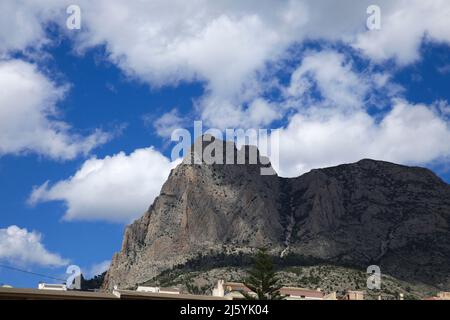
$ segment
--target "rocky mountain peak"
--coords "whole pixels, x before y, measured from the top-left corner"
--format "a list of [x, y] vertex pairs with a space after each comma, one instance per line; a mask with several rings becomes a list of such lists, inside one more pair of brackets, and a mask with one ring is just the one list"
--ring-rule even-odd
[[[105, 281], [105, 287], [131, 287], [148, 280], [177, 265], [182, 265], [201, 258], [205, 265], [215, 256], [231, 256], [236, 264], [259, 247], [267, 247], [284, 264], [323, 263], [352, 266], [363, 269], [372, 264], [380, 265], [383, 272], [411, 281], [420, 281], [445, 288], [450, 288], [450, 187], [429, 170], [416, 167], [408, 167], [381, 161], [364, 159], [356, 163], [315, 170], [296, 178], [282, 178], [275, 175], [261, 175], [259, 168], [268, 164], [223, 164], [205, 161], [195, 164], [185, 159], [171, 173], [158, 196], [144, 215], [126, 228], [121, 251], [114, 256]], [[210, 138], [195, 143], [189, 156], [194, 159], [198, 150], [210, 152], [214, 158], [217, 153], [232, 147], [236, 157], [243, 150], [218, 139]]]
[[209, 134], [205, 134], [197, 138], [187, 154], [183, 157], [183, 164], [195, 164], [199, 165], [203, 164], [210, 165], [244, 165], [247, 169], [252, 168], [253, 170], [265, 168], [270, 169], [270, 170], [261, 171], [266, 175], [276, 175], [276, 173], [271, 167], [270, 159], [267, 157], [262, 155], [257, 147], [253, 145], [242, 145], [239, 149], [234, 142], [221, 140]]

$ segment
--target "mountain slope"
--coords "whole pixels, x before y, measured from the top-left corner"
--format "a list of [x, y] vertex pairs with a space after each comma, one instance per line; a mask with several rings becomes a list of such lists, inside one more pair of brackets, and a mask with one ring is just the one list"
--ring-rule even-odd
[[[114, 255], [111, 267], [106, 276], [104, 286], [132, 287], [146, 281], [175, 266], [196, 262], [202, 264], [245, 264], [255, 247], [268, 246], [279, 264], [292, 265], [322, 263], [356, 267], [362, 269], [372, 264], [380, 265], [382, 272], [407, 281], [418, 281], [442, 288], [450, 288], [450, 187], [427, 169], [403, 166], [380, 161], [362, 160], [356, 163], [315, 170], [293, 179], [260, 175], [261, 164], [223, 165], [189, 164], [185, 161], [172, 171], [161, 192], [144, 216], [126, 228], [123, 244], [120, 252]], [[224, 143], [218, 140], [213, 143]]]

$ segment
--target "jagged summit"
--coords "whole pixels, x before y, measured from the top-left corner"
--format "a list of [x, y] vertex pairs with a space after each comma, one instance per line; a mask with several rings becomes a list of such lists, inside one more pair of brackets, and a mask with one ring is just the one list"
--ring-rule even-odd
[[275, 171], [272, 167], [269, 158], [261, 155], [261, 154], [257, 147], [253, 145], [243, 145], [239, 149], [233, 141], [225, 141], [208, 134], [205, 134], [197, 138], [190, 148], [189, 152], [184, 156], [183, 161], [184, 164], [209, 164], [240, 165], [253, 165], [262, 168], [270, 168], [271, 171], [265, 169], [265, 175], [276, 175]]
[[148, 280], [166, 270], [193, 260], [221, 255], [237, 257], [233, 261], [262, 246], [270, 248], [270, 252], [290, 264], [323, 262], [339, 265], [350, 265], [364, 269], [371, 264], [379, 264], [383, 272], [410, 281], [420, 281], [448, 289], [450, 285], [450, 187], [428, 169], [403, 166], [387, 162], [365, 159], [355, 163], [314, 170], [296, 178], [282, 178], [275, 175], [265, 176], [260, 174], [257, 166], [245, 164], [237, 165], [204, 164], [194, 165], [183, 162], [172, 171], [161, 192], [145, 215], [126, 228], [121, 251], [114, 256], [104, 286], [130, 287]]

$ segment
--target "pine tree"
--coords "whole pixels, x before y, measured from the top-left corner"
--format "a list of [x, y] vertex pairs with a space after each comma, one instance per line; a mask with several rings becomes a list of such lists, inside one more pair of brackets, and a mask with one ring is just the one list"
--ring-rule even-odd
[[246, 293], [242, 293], [246, 299], [269, 300], [282, 300], [284, 297], [280, 295], [279, 290], [281, 287], [279, 284], [279, 280], [276, 275], [275, 269], [271, 257], [267, 253], [267, 249], [260, 249], [257, 254], [252, 269], [248, 272], [248, 276], [244, 282], [244, 285], [256, 294], [256, 297]]

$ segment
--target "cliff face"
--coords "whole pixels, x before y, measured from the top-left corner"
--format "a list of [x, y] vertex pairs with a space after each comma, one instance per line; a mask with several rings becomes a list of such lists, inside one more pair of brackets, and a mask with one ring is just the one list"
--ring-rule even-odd
[[260, 174], [261, 164], [224, 165], [188, 164], [184, 161], [172, 171], [161, 192], [144, 216], [126, 228], [123, 244], [120, 252], [115, 254], [105, 280], [104, 287], [130, 287], [150, 279], [163, 271], [196, 258], [221, 254], [249, 253], [257, 247], [268, 246], [273, 254], [290, 261], [297, 256], [306, 261], [322, 261], [339, 265], [349, 265], [364, 268], [372, 264], [381, 265], [382, 272], [411, 281], [420, 281], [450, 289], [450, 187], [427, 169], [403, 166], [374, 160], [362, 160], [357, 163], [315, 170], [296, 178], [289, 179], [276, 176], [264, 176]]

